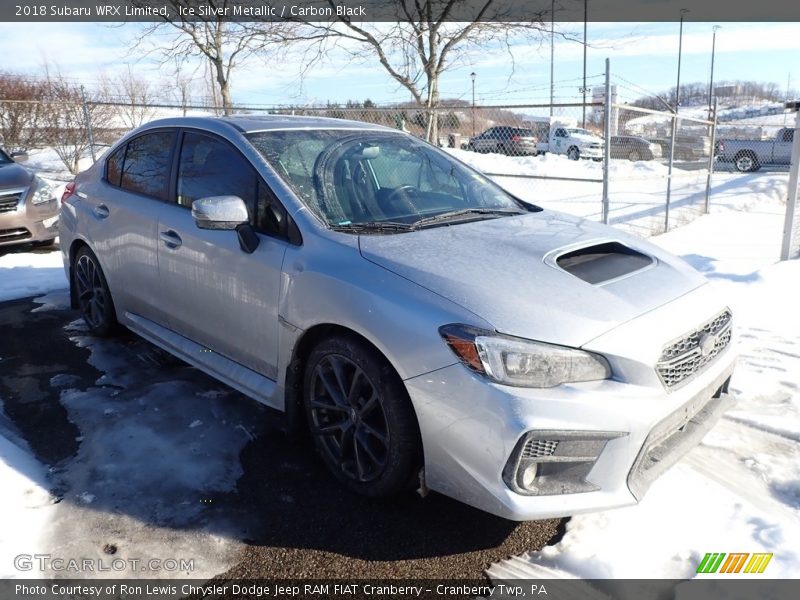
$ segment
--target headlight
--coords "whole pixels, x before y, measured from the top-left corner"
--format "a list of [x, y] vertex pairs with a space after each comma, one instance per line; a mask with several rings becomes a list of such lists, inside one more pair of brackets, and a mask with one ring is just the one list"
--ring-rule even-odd
[[55, 200], [54, 190], [54, 186], [53, 186], [44, 180], [38, 177], [35, 177], [34, 182], [34, 191], [31, 198], [32, 204], [36, 205]]
[[440, 333], [453, 351], [466, 366], [492, 380], [502, 384], [520, 387], [546, 388], [568, 383], [607, 379], [612, 374], [609, 365], [602, 356], [580, 350], [507, 336], [462, 325], [448, 325], [440, 328]]

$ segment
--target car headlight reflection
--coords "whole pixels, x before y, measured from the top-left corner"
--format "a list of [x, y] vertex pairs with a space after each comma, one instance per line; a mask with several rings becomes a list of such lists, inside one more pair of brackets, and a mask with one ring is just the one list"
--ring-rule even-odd
[[562, 384], [607, 379], [612, 375], [607, 360], [599, 355], [576, 349], [507, 336], [462, 325], [448, 325], [440, 328], [440, 334], [460, 360], [468, 367], [492, 380], [502, 384], [520, 387], [548, 388]]

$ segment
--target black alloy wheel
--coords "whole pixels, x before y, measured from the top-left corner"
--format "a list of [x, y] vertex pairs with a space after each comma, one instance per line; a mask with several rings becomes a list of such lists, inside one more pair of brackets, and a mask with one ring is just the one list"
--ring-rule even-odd
[[311, 432], [318, 450], [332, 473], [356, 492], [369, 497], [382, 497], [394, 495], [408, 487], [419, 464], [419, 435], [415, 416], [406, 392], [398, 376], [384, 360], [377, 359], [374, 351], [358, 340], [335, 337], [320, 343], [311, 354], [307, 363], [304, 381], [304, 402]]

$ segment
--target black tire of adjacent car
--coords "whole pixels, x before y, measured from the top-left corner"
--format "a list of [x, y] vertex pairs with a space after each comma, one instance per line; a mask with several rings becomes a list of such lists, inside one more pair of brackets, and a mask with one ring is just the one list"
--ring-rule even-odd
[[760, 166], [756, 156], [750, 151], [742, 151], [737, 154], [734, 160], [734, 164], [737, 171], [742, 172], [750, 172], [758, 170]]
[[91, 333], [98, 336], [107, 337], [117, 333], [120, 327], [117, 321], [113, 300], [104, 275], [97, 258], [88, 247], [82, 246], [75, 255], [72, 268], [72, 284], [75, 288], [75, 296], [78, 301], [79, 309]]
[[420, 435], [413, 407], [400, 378], [385, 358], [363, 341], [351, 336], [337, 336], [324, 340], [315, 347], [306, 361], [303, 384], [303, 402], [310, 430], [316, 446], [326, 465], [335, 477], [355, 492], [366, 497], [380, 498], [393, 496], [412, 487], [422, 463]]

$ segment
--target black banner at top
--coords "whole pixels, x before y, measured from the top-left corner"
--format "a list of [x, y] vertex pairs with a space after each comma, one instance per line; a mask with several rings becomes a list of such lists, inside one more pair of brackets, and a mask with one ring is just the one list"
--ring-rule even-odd
[[45, 0], [4, 0], [0, 5], [0, 22], [152, 22], [166, 19], [191, 21], [224, 20], [248, 22], [313, 21], [324, 22], [338, 19], [371, 22], [424, 21], [494, 21], [498, 22], [537, 21], [549, 22], [554, 14], [556, 22], [676, 22], [683, 15], [688, 22], [721, 22], [800, 21], [800, 3], [795, 0], [427, 0], [62, 0], [57, 2]]

